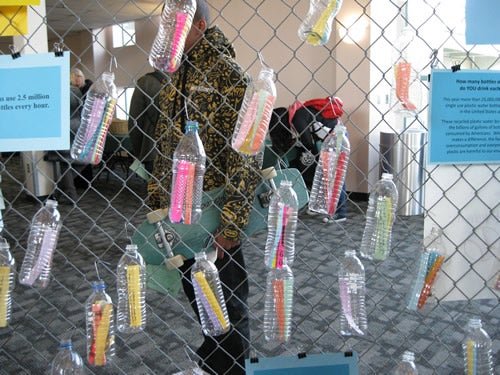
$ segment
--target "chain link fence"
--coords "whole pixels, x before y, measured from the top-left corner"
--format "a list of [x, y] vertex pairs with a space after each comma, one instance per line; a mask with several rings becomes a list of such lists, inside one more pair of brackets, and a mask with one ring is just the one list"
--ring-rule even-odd
[[[389, 374], [405, 350], [414, 351], [419, 374], [455, 374], [464, 372], [461, 343], [468, 318], [479, 317], [493, 340], [493, 353], [498, 363], [500, 309], [498, 304], [500, 261], [499, 220], [500, 169], [497, 164], [465, 165], [426, 165], [427, 136], [417, 145], [409, 144], [401, 134], [403, 127], [426, 133], [430, 66], [448, 69], [457, 64], [464, 69], [496, 70], [500, 65], [498, 46], [471, 46], [464, 43], [465, 2], [418, 0], [346, 0], [334, 24], [332, 37], [324, 47], [304, 47], [295, 34], [308, 9], [308, 1], [217, 1], [209, 1], [213, 19], [236, 45], [237, 59], [254, 78], [259, 68], [258, 51], [275, 70], [279, 106], [287, 106], [297, 99], [303, 100], [335, 94], [344, 101], [344, 119], [352, 145], [347, 181], [347, 221], [326, 223], [320, 218], [301, 213], [297, 230], [296, 259], [292, 267], [295, 278], [292, 338], [288, 343], [278, 345], [266, 342], [262, 331], [266, 271], [263, 263], [266, 230], [248, 237], [243, 244], [249, 276], [250, 288], [251, 355], [256, 357], [357, 351], [361, 374]], [[54, 163], [45, 161], [43, 152], [2, 154], [0, 172], [4, 202], [2, 234], [10, 244], [18, 269], [25, 254], [30, 221], [47, 196], [59, 191], [60, 210], [64, 224], [54, 258], [51, 285], [44, 291], [16, 285], [13, 295], [13, 316], [9, 327], [0, 329], [0, 374], [45, 374], [63, 336], [71, 335], [76, 350], [85, 358], [85, 327], [84, 304], [91, 291], [91, 284], [98, 276], [106, 282], [108, 294], [116, 301], [116, 266], [134, 229], [146, 219], [146, 182], [129, 170], [132, 159], [125, 131], [108, 133], [109, 146], [101, 163], [82, 174], [77, 186], [78, 198], [75, 202], [60, 189], [62, 179]], [[109, 62], [109, 56], [118, 56], [117, 79], [120, 95], [117, 116], [126, 121], [131, 94], [139, 77], [151, 69], [146, 61], [162, 4], [156, 1], [136, 24], [135, 34], [127, 24], [117, 24], [125, 42], [135, 36], [135, 47], [113, 48], [111, 27], [99, 28], [84, 22], [74, 1], [56, 0], [47, 3], [46, 16], [39, 16], [39, 24], [48, 28], [51, 42], [62, 42], [71, 52], [71, 64], [94, 80]], [[148, 289], [146, 331], [132, 335], [116, 334], [117, 357], [104, 369], [87, 368], [88, 373], [138, 374], [173, 373], [186, 369], [203, 337], [198, 323], [183, 293], [175, 296]], [[346, 249], [359, 249], [365, 221], [368, 193], [385, 167], [393, 169], [400, 195], [406, 197], [400, 208], [411, 202], [414, 209], [398, 215], [394, 224], [391, 254], [385, 262], [363, 261], [366, 274], [368, 329], [367, 337], [345, 337], [340, 334], [340, 302], [337, 284], [338, 265]], [[433, 226], [443, 230], [447, 257], [428, 302], [417, 312], [405, 308], [420, 259], [423, 238]], [[419, 115], [404, 119], [395, 115], [393, 62], [403, 54], [414, 63], [410, 89]], [[115, 24], [125, 6], [141, 8], [139, 4], [130, 0], [118, 9], [104, 1], [91, 1], [87, 7], [100, 7], [107, 25]], [[58, 8], [65, 8], [75, 20], [73, 28], [58, 32], [47, 22]], [[405, 29], [414, 35], [410, 49], [394, 47]], [[381, 152], [381, 133], [394, 135], [394, 143]], [[0, 37], [1, 54], [9, 54], [10, 38]], [[48, 193], [37, 193], [35, 180], [50, 187]], [[407, 173], [420, 175], [418, 182], [400, 177]], [[38, 51], [28, 36], [24, 38], [24, 45]], [[146, 39], [140, 32], [152, 34]]]

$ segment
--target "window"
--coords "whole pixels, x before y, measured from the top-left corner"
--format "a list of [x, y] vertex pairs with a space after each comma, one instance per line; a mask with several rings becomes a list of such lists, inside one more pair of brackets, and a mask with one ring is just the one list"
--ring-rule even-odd
[[112, 29], [113, 37], [113, 48], [118, 48], [122, 47], [135, 45], [136, 42], [135, 37], [135, 24], [132, 20], [132, 22], [128, 22], [120, 24], [113, 25]]
[[131, 99], [134, 91], [134, 87], [127, 88], [118, 88], [119, 95], [117, 101], [115, 117], [121, 119], [128, 119], [128, 115], [130, 104]]

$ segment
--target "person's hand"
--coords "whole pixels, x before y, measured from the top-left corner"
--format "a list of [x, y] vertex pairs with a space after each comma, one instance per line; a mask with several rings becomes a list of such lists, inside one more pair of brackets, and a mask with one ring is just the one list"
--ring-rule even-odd
[[224, 256], [225, 251], [223, 250], [229, 250], [239, 245], [241, 241], [236, 241], [230, 240], [226, 238], [220, 234], [216, 234], [214, 238], [214, 242], [213, 244], [214, 248], [217, 252], [217, 258], [221, 260]]

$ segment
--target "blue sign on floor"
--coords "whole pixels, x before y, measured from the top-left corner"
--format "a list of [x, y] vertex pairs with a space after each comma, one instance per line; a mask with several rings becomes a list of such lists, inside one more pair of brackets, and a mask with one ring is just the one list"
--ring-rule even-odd
[[317, 375], [328, 375], [332, 374], [339, 375], [358, 375], [358, 356], [356, 352], [347, 352], [345, 353], [311, 354], [299, 356], [264, 358], [247, 359], [245, 363], [246, 369], [246, 375], [308, 375], [312, 374]]

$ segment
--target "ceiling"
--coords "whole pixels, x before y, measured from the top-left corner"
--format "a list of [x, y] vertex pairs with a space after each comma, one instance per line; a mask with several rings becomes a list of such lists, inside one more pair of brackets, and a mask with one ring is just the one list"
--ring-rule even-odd
[[144, 18], [153, 15], [159, 14], [163, 3], [163, 0], [46, 0], [46, 12], [48, 31], [49, 37], [63, 37], [71, 33], [86, 30], [90, 30], [124, 22]]

